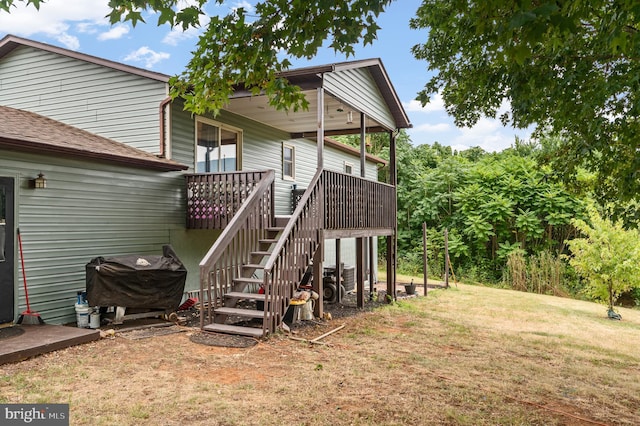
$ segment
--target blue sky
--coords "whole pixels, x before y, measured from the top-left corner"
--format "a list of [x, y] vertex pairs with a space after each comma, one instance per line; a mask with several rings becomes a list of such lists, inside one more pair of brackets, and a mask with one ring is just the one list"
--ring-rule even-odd
[[[167, 26], [156, 27], [156, 16], [144, 15], [148, 24], [139, 24], [134, 28], [127, 24], [117, 24], [112, 27], [104, 16], [109, 12], [108, 0], [47, 0], [40, 10], [20, 4], [10, 14], [0, 11], [0, 39], [7, 33], [67, 48], [88, 54], [171, 75], [180, 73], [184, 68], [197, 41], [198, 30], [192, 29], [186, 32], [171, 29]], [[473, 146], [479, 146], [488, 151], [497, 151], [509, 147], [517, 136], [528, 140], [530, 132], [502, 126], [498, 120], [482, 118], [474, 128], [457, 128], [444, 109], [441, 99], [437, 94], [424, 109], [414, 98], [430, 77], [427, 63], [414, 59], [410, 51], [411, 46], [427, 40], [427, 31], [416, 31], [409, 29], [409, 19], [414, 15], [422, 0], [396, 0], [379, 19], [378, 23], [382, 28], [378, 34], [378, 40], [371, 46], [356, 48], [356, 56], [347, 59], [381, 58], [384, 65], [413, 125], [409, 134], [414, 145], [437, 142], [459, 150]], [[226, 0], [222, 6], [211, 0], [205, 9], [209, 15], [227, 14], [231, 8], [242, 6], [248, 9], [256, 1], [236, 0]], [[323, 49], [312, 61], [294, 61], [294, 67], [325, 64], [347, 60], [344, 56], [338, 56], [328, 49]], [[202, 23], [207, 23], [204, 16]]]

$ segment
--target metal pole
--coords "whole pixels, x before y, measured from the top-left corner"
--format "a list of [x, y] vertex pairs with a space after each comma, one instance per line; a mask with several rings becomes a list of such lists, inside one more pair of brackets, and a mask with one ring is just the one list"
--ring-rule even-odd
[[427, 258], [428, 260], [427, 251], [427, 241], [426, 222], [423, 222], [422, 226], [423, 234], [423, 268], [424, 282], [423, 280], [424, 288], [424, 296], [428, 295], [427, 294], [428, 278], [428, 265]]
[[445, 288], [449, 288], [449, 262], [448, 241], [448, 229], [445, 228], [444, 233], [444, 239], [445, 271]]

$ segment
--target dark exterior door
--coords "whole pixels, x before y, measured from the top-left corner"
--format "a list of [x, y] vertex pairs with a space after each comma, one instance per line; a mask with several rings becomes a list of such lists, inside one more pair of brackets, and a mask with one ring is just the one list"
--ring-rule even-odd
[[14, 255], [15, 251], [14, 214], [14, 178], [0, 177], [0, 324], [13, 322], [14, 318], [14, 291], [15, 287], [14, 276], [14, 270], [15, 262]]

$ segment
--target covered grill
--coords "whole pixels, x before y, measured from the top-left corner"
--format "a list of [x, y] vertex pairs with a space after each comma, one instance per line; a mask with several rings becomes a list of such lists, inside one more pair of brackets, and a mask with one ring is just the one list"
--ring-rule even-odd
[[162, 256], [156, 255], [130, 255], [114, 257], [98, 257], [91, 260], [86, 266], [86, 283], [87, 299], [90, 306], [116, 306], [121, 311], [116, 313], [116, 323], [124, 319], [124, 308], [130, 308], [152, 310], [168, 312], [176, 310], [182, 300], [187, 273], [186, 269], [170, 245], [164, 245]]

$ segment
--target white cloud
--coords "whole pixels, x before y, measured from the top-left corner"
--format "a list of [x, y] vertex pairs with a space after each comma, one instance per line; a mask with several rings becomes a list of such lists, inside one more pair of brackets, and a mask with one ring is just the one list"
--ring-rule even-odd
[[452, 129], [452, 124], [448, 123], [423, 123], [415, 126], [414, 125], [414, 129], [418, 132], [444, 132], [448, 131]]
[[478, 146], [488, 152], [498, 152], [510, 147], [514, 142], [516, 135], [524, 139], [530, 138], [530, 131], [519, 131], [512, 128], [502, 126], [499, 120], [486, 118], [480, 120], [474, 127], [468, 128], [461, 128], [457, 127], [452, 123], [432, 123], [426, 122], [416, 125], [414, 123], [414, 128], [408, 130], [408, 133], [414, 145], [438, 143], [450, 146], [455, 150], [461, 151], [476, 146]]
[[78, 32], [82, 34], [94, 34], [98, 32], [101, 25], [95, 22], [81, 22], [77, 24], [76, 23], [75, 27]]
[[531, 133], [526, 131], [518, 131], [509, 127], [504, 127], [498, 119], [481, 118], [476, 125], [470, 128], [458, 128], [458, 135], [452, 139], [450, 145], [471, 147], [478, 146], [488, 152], [498, 152], [510, 147], [514, 143], [516, 134], [521, 137], [528, 138]]
[[245, 12], [249, 12], [253, 11], [254, 7], [252, 4], [245, 0], [234, 2], [236, 3], [231, 6], [232, 11], [240, 8], [244, 8]]
[[405, 109], [410, 112], [434, 113], [437, 112], [446, 112], [444, 102], [441, 95], [439, 93], [432, 97], [429, 103], [423, 107], [421, 103], [417, 100], [413, 99], [408, 102], [405, 102], [404, 105]]
[[71, 50], [78, 50], [80, 46], [80, 42], [78, 38], [69, 34], [63, 32], [53, 37], [67, 48]]
[[[417, 145], [426, 143], [431, 144], [435, 142], [450, 146], [455, 150], [461, 151], [478, 145], [487, 152], [497, 152], [510, 147], [514, 143], [516, 134], [519, 138], [528, 139], [531, 134], [531, 130], [517, 130], [510, 127], [504, 127], [499, 119], [483, 117], [472, 127], [457, 127], [452, 117], [447, 114], [441, 94], [439, 93], [432, 97], [431, 102], [424, 107], [415, 99], [403, 105], [410, 116], [414, 127], [408, 131], [413, 143]], [[497, 112], [498, 116], [510, 110], [510, 103], [504, 100]]]
[[102, 33], [98, 36], [98, 40], [104, 41], [107, 40], [113, 40], [122, 38], [125, 35], [129, 33], [130, 29], [128, 25], [117, 24], [109, 29], [108, 31]]
[[70, 24], [76, 22], [87, 24], [108, 23], [105, 17], [109, 10], [106, 0], [50, 0], [41, 4], [40, 11], [21, 2], [16, 3], [16, 7], [11, 9], [11, 13], [0, 12], [0, 33], [7, 33], [29, 38], [35, 34], [43, 34], [59, 42], [68, 48], [76, 50], [80, 47], [79, 39], [69, 34]]
[[181, 27], [174, 28], [163, 38], [162, 42], [171, 46], [176, 46], [181, 42], [190, 40], [198, 38], [202, 31], [208, 24], [210, 20], [210, 17], [206, 15], [201, 15], [199, 19], [199, 28], [190, 28], [185, 31], [183, 31]]
[[152, 68], [159, 62], [170, 58], [170, 54], [165, 52], [156, 52], [152, 50], [147, 46], [143, 46], [126, 56], [123, 60], [136, 63], [144, 63], [144, 67], [148, 68]]

